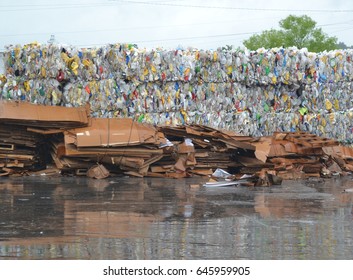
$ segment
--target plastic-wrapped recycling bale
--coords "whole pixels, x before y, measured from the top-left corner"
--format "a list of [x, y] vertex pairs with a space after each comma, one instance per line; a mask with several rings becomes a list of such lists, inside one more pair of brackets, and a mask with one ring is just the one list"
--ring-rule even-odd
[[[311, 84], [304, 87], [289, 85], [276, 86], [272, 85], [251, 87], [237, 83], [214, 83], [160, 82], [134, 83], [121, 79], [85, 80], [77, 80], [61, 83], [56, 79], [38, 79], [30, 80], [9, 76], [1, 89], [2, 98], [27, 101], [37, 103], [71, 106], [81, 106], [87, 102], [91, 102], [92, 112], [97, 116], [106, 116], [115, 115], [132, 116], [137, 113], [167, 112], [174, 111], [204, 112], [213, 111], [226, 113], [248, 111], [256, 116], [274, 112], [284, 112], [288, 113], [295, 112], [300, 114], [324, 112], [328, 113], [347, 110], [353, 107], [351, 96], [352, 82], [340, 82], [336, 84]], [[120, 112], [111, 113], [116, 110]]]
[[140, 49], [130, 44], [117, 44], [89, 49], [81, 49], [70, 46], [28, 44], [30, 45], [10, 47], [5, 51], [6, 75], [0, 82], [1, 98], [26, 101], [34, 103], [69, 106], [81, 106], [87, 102], [91, 105], [92, 115], [96, 117], [134, 117], [138, 120], [158, 124], [169, 124], [198, 123], [220, 128], [231, 129], [244, 134], [258, 136], [270, 134], [276, 131], [288, 131], [305, 130], [324, 136], [345, 140], [352, 139], [352, 102], [351, 94], [353, 86], [352, 50], [342, 50], [319, 53], [311, 53], [304, 49], [300, 50], [293, 48], [260, 49], [251, 53], [247, 49], [227, 50], [222, 49], [212, 50], [182, 49], [170, 50], [159, 49], [151, 50]]
[[104, 60], [106, 48], [90, 49], [78, 49], [73, 47], [61, 45], [45, 45], [41, 46], [37, 44], [30, 44], [23, 47], [17, 46], [5, 50], [5, 62], [7, 74], [18, 77], [23, 76], [29, 79], [35, 79], [56, 78], [59, 80], [80, 78], [81, 79], [89, 80], [103, 78], [107, 78], [108, 73], [111, 73], [110, 66], [105, 58]]
[[60, 75], [67, 79], [78, 78], [87, 80], [121, 77], [142, 82], [163, 81], [174, 81], [195, 82], [199, 81], [220, 83], [225, 82], [235, 82], [247, 84], [294, 84], [301, 83], [310, 84], [314, 82], [324, 83], [328, 82], [351, 81], [353, 76], [352, 63], [352, 50], [324, 52], [319, 54], [309, 52], [305, 49], [300, 50], [293, 48], [284, 49], [280, 48], [268, 50], [261, 49], [255, 52], [244, 50], [231, 51], [219, 49], [214, 51], [206, 50], [186, 49], [168, 50], [158, 49], [149, 51], [137, 48], [133, 45], [124, 44], [108, 45], [100, 48], [80, 49], [71, 46], [30, 44], [23, 47], [18, 46], [9, 48], [5, 51], [6, 68], [8, 73], [17, 76], [25, 75], [28, 79], [41, 78], [55, 78]]
[[4, 87], [7, 82], [7, 79], [5, 75], [1, 74], [0, 75], [0, 93], [2, 92]]
[[4, 52], [5, 65], [7, 70], [7, 74], [17, 77], [25, 77], [28, 79], [33, 79], [54, 77], [55, 78], [59, 69], [65, 69], [64, 63], [60, 57], [60, 47], [55, 45], [41, 46], [37, 44], [29, 44], [22, 47], [21, 46], [17, 46], [10, 48]]
[[62, 100], [62, 92], [60, 89], [60, 85], [58, 81], [54, 79], [45, 79], [23, 80], [17, 78], [13, 78], [9, 77], [4, 85], [1, 90], [1, 98], [4, 99], [17, 100], [29, 102], [37, 104], [54, 105], [63, 105]]

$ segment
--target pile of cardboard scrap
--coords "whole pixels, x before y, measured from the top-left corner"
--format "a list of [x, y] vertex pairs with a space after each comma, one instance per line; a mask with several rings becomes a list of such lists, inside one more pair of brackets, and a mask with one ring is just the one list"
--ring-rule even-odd
[[[298, 179], [310, 177], [327, 177], [353, 171], [353, 149], [339, 145], [337, 141], [302, 132], [278, 132], [271, 136], [256, 138], [237, 134], [233, 132], [214, 129], [203, 125], [187, 125], [174, 127], [166, 126], [157, 127], [152, 125], [139, 123], [130, 118], [110, 119], [89, 117], [89, 107], [72, 108], [52, 106], [36, 105], [18, 102], [0, 101], [0, 175], [26, 174], [47, 168], [49, 162], [54, 163], [60, 172], [99, 178], [120, 174], [139, 177], [147, 176], [152, 177], [179, 178], [195, 176], [204, 176], [212, 178], [211, 186], [218, 185], [217, 181], [222, 181], [221, 185], [230, 185], [226, 181], [233, 181], [233, 186], [238, 184], [267, 186], [280, 183], [282, 179]], [[54, 169], [48, 168], [48, 174], [56, 173]], [[232, 174], [226, 178], [216, 174]]]
[[161, 161], [156, 163], [151, 167], [151, 171], [155, 173], [160, 172], [164, 173], [168, 169], [176, 170], [178, 172], [183, 172], [185, 176], [199, 175], [204, 176], [210, 176], [218, 167], [228, 171], [233, 170], [237, 170], [245, 165], [242, 164], [243, 161], [254, 161], [248, 164], [254, 164], [269, 165], [263, 163], [256, 159], [254, 155], [255, 147], [251, 142], [255, 140], [252, 137], [244, 136], [228, 131], [222, 131], [200, 125], [186, 125], [175, 127], [159, 127], [160, 131], [163, 132], [166, 138], [175, 145], [175, 155], [177, 162], [174, 166], [170, 160], [166, 162]]
[[[223, 186], [240, 184], [249, 186], [260, 185], [272, 185], [278, 182], [276, 174], [272, 171], [274, 164], [270, 162], [264, 162], [256, 157], [256, 143], [259, 139], [240, 135], [230, 131], [223, 131], [200, 125], [187, 125], [176, 127], [161, 127], [160, 129], [171, 142], [176, 143], [178, 148], [188, 142], [193, 144], [186, 152], [189, 159], [192, 156], [195, 160], [183, 161], [178, 166], [177, 171], [184, 171], [186, 176], [207, 176], [211, 178], [211, 183], [207, 186], [215, 186], [219, 185]], [[165, 170], [169, 166], [160, 166], [162, 162], [157, 162], [151, 168], [152, 172], [157, 165], [161, 171]], [[225, 178], [216, 174], [232, 174], [232, 176]], [[182, 155], [177, 147], [178, 155], [178, 163]], [[170, 167], [175, 169], [176, 165], [170, 165]], [[262, 178], [258, 177], [263, 173]], [[186, 139], [184, 143], [182, 139]]]
[[238, 181], [242, 184], [267, 186], [280, 183], [282, 179], [297, 179], [322, 176], [326, 177], [337, 173], [342, 175], [346, 171], [353, 171], [353, 149], [341, 146], [337, 141], [302, 132], [294, 133], [276, 133], [272, 136], [256, 138], [239, 135], [233, 132], [219, 130], [199, 125], [188, 125], [173, 127], [155, 127], [151, 125], [138, 123], [130, 119], [98, 119], [92, 118], [86, 127], [65, 130], [61, 135], [52, 138], [52, 156], [59, 170], [73, 172], [78, 175], [86, 175], [96, 178], [105, 178], [111, 173], [141, 177], [145, 176], [154, 177], [179, 178], [195, 176], [205, 176], [210, 177], [214, 180], [224, 181], [224, 178], [218, 178], [214, 175], [216, 170], [221, 169], [233, 175], [229, 180]]
[[[156, 128], [150, 125], [138, 123], [128, 118], [122, 119], [92, 118], [87, 126], [82, 128], [69, 129], [64, 132], [62, 137], [54, 137], [51, 142], [52, 144], [52, 156], [58, 168], [65, 171], [73, 171], [77, 175], [93, 174], [92, 177], [99, 178], [107, 177], [109, 171], [116, 173], [122, 173], [129, 175], [141, 177], [146, 176], [150, 165], [159, 160], [164, 156], [162, 147], [166, 141], [162, 133], [158, 132]], [[95, 174], [95, 172], [86, 172], [93, 167], [100, 175]], [[102, 163], [107, 170], [102, 171]]]
[[342, 146], [327, 146], [322, 148], [325, 155], [323, 158], [325, 165], [320, 174], [324, 177], [329, 177], [336, 174], [341, 174], [345, 172], [353, 172], [353, 148]]
[[27, 103], [0, 100], [0, 176], [16, 174], [27, 174], [28, 171], [33, 171], [46, 168], [47, 157], [46, 144], [46, 138], [42, 135], [50, 131], [59, 132], [69, 128], [80, 126], [85, 126], [88, 122], [89, 108], [71, 108], [51, 106], [35, 105]]
[[205, 126], [193, 125], [174, 127], [161, 127], [157, 128], [151, 125], [138, 123], [129, 118], [117, 119], [92, 118], [86, 127], [66, 130], [61, 137], [54, 137], [51, 142], [52, 146], [51, 154], [57, 167], [65, 172], [69, 172], [78, 175], [86, 175], [97, 178], [103, 178], [112, 173], [117, 174], [121, 173], [127, 175], [141, 177], [145, 176], [154, 177], [181, 178], [195, 176], [210, 176], [218, 167], [238, 172], [242, 168], [250, 167], [260, 170], [264, 167], [272, 168], [272, 163], [263, 163], [255, 157], [255, 146], [250, 143], [256, 140], [251, 137], [238, 135], [228, 131], [221, 131]]
[[[269, 186], [275, 184], [281, 183], [282, 179], [302, 179], [310, 177], [327, 177], [337, 174], [344, 174], [349, 171], [353, 171], [353, 149], [348, 147], [340, 146], [336, 140], [320, 137], [306, 132], [276, 133], [271, 136], [256, 138], [238, 135], [232, 132], [218, 130], [208, 127], [197, 125], [188, 125], [177, 127], [159, 127], [169, 141], [179, 145], [183, 144], [183, 139], [188, 139], [193, 145], [187, 152], [188, 157], [193, 156], [195, 160], [182, 161], [183, 165], [178, 165], [178, 170], [187, 172], [183, 175], [203, 175], [211, 177], [211, 181], [224, 181], [224, 178], [216, 178], [213, 172], [219, 168], [234, 175], [231, 179], [227, 177], [227, 181], [232, 181], [236, 184]], [[152, 165], [150, 170], [163, 172], [167, 169], [177, 167], [169, 162], [169, 166], [160, 161]], [[210, 185], [215, 185], [214, 182], [210, 182]], [[227, 182], [222, 185], [229, 185]]]
[[[332, 175], [325, 170], [333, 169], [333, 164], [337, 159], [332, 157], [330, 151], [341, 150], [341, 147], [336, 140], [319, 137], [313, 134], [302, 132], [297, 132], [285, 133], [281, 132], [268, 137], [261, 137], [258, 142], [254, 142], [256, 149], [255, 154], [257, 158], [263, 162], [275, 164], [271, 172], [275, 171], [277, 175], [284, 179], [301, 179], [311, 177], [318, 177]], [[349, 165], [342, 160], [340, 163], [341, 168], [336, 170], [336, 172], [349, 171]], [[346, 147], [344, 151], [344, 155], [349, 154], [353, 154], [353, 149]]]
[[39, 147], [42, 140], [41, 135], [27, 131], [26, 127], [17, 125], [6, 125], [1, 122], [0, 127], [0, 176], [4, 176], [25, 170], [33, 170], [45, 166], [41, 159]]

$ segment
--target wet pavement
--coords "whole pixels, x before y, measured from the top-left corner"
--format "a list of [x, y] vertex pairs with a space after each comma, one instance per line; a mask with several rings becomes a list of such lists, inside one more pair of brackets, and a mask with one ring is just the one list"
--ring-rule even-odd
[[351, 177], [322, 180], [286, 181], [280, 186], [255, 188], [243, 187], [204, 187], [199, 185], [206, 179], [199, 179], [113, 178], [98, 180], [79, 177], [60, 177], [56, 178], [38, 177], [21, 177], [17, 178], [0, 178], [0, 259], [184, 259], [353, 259], [353, 192], [342, 192], [353, 187], [353, 181]]

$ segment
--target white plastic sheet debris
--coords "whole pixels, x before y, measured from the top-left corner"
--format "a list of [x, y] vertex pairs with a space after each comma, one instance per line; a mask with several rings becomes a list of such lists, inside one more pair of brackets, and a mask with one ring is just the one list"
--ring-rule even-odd
[[352, 129], [353, 87], [353, 50], [341, 50], [319, 53], [311, 53], [304, 49], [291, 48], [261, 49], [251, 52], [245, 49], [229, 50], [218, 49], [214, 50], [183, 49], [167, 50], [160, 48], [153, 50], [140, 49], [131, 44], [111, 44], [99, 48], [85, 49], [76, 48], [72, 46], [28, 44], [24, 46], [11, 46], [6, 49], [4, 55], [6, 75], [0, 78], [1, 98], [25, 101], [34, 103], [67, 106], [81, 106], [89, 101], [93, 117], [135, 117], [138, 121], [159, 124], [172, 124], [197, 123], [219, 128], [231, 129], [244, 134], [256, 136], [267, 135], [277, 131], [291, 131], [302, 130], [346, 141], [353, 141]]
[[234, 176], [226, 171], [220, 168], [218, 168], [213, 172], [212, 177], [217, 179], [220, 180], [234, 179]]

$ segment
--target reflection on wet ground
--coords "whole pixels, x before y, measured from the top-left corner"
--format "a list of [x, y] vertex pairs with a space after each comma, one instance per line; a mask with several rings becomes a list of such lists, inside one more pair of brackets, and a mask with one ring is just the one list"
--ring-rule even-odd
[[0, 178], [0, 259], [353, 259], [353, 192], [341, 192], [353, 187], [352, 178], [333, 179], [322, 181], [285, 181], [283, 185], [268, 188], [230, 187], [203, 187], [199, 185], [205, 179], [158, 179], [112, 178], [104, 180], [66, 177], [60, 178], [24, 177], [20, 178]]

